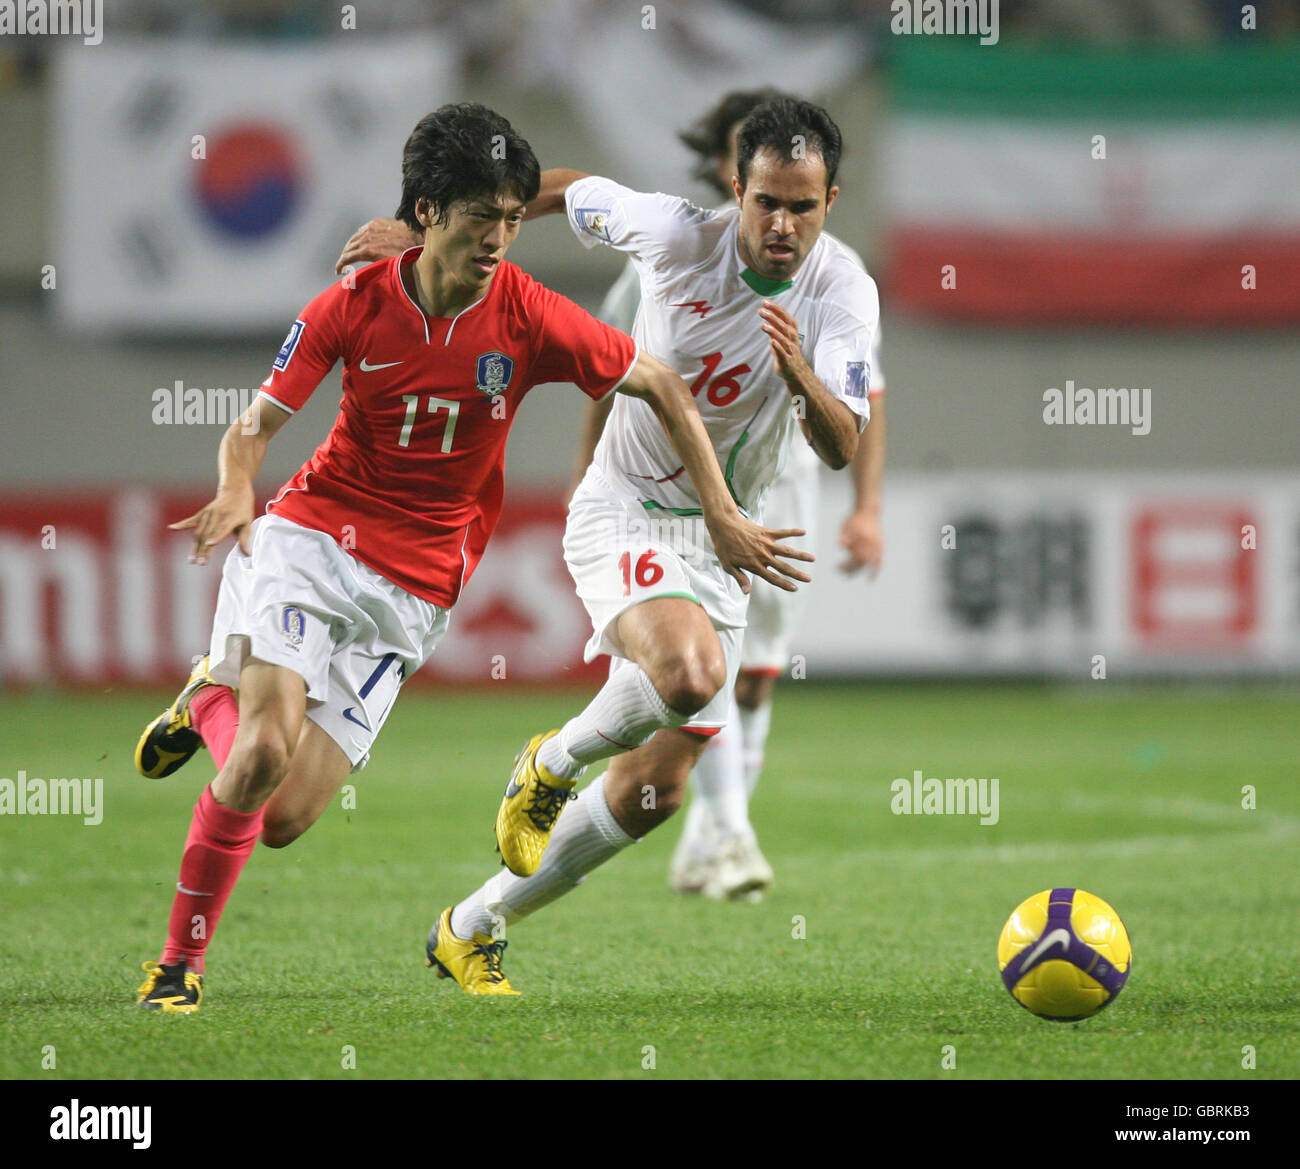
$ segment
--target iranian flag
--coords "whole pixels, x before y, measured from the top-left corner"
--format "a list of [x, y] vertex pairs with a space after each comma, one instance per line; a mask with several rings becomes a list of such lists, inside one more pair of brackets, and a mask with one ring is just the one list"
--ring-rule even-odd
[[890, 207], [890, 296], [894, 305], [920, 314], [970, 322], [1278, 326], [1300, 323], [1300, 52], [1295, 48], [1227, 48], [1202, 54], [1069, 52], [949, 45], [911, 41], [895, 58], [893, 119], [882, 161], [882, 183]]

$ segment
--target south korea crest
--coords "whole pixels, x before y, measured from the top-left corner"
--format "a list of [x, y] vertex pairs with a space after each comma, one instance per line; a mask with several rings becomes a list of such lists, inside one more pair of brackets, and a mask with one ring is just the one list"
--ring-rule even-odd
[[305, 617], [301, 609], [295, 606], [287, 605], [282, 607], [281, 630], [282, 634], [290, 648], [297, 649], [302, 645], [305, 628]]
[[476, 367], [477, 390], [486, 397], [494, 398], [505, 393], [508, 389], [513, 374], [514, 360], [498, 351], [478, 355]]

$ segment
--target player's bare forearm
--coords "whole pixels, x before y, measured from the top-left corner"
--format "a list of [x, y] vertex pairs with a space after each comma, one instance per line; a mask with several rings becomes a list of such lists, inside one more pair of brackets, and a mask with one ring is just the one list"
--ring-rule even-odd
[[232, 533], [236, 535], [244, 552], [249, 552], [248, 531], [254, 517], [254, 483], [271, 439], [291, 414], [260, 397], [255, 399], [249, 410], [232, 424], [223, 437], [218, 452], [218, 488], [213, 500], [193, 516], [169, 525], [170, 530], [193, 530], [194, 542], [190, 558], [191, 563], [206, 564], [212, 547]]
[[852, 465], [855, 511], [880, 513], [884, 469], [886, 460], [887, 428], [885, 399], [883, 394], [872, 395], [870, 420], [862, 433]]
[[796, 409], [805, 436], [820, 459], [833, 470], [839, 470], [848, 465], [855, 455], [859, 444], [859, 436], [856, 417], [850, 409], [830, 393], [805, 363], [804, 369], [784, 378], [792, 399], [792, 408]]
[[854, 457], [858, 443], [857, 421], [853, 412], [828, 391], [804, 358], [799, 340], [797, 323], [791, 315], [772, 301], [764, 301], [759, 310], [760, 326], [769, 339], [775, 369], [785, 382], [804, 433], [819, 458], [834, 470], [842, 469]]
[[562, 213], [565, 209], [565, 193], [569, 185], [578, 180], [587, 177], [585, 172], [564, 168], [554, 168], [541, 171], [539, 192], [536, 198], [527, 204], [523, 217], [526, 221], [547, 214]]
[[865, 566], [873, 576], [879, 570], [884, 552], [881, 524], [881, 509], [883, 474], [886, 458], [887, 430], [884, 394], [873, 397], [870, 420], [863, 434], [852, 464], [854, 507], [842, 524], [839, 543], [847, 552], [847, 558], [841, 565], [843, 572], [854, 573]]
[[690, 391], [680, 376], [643, 352], [621, 389], [648, 402], [655, 411], [696, 490], [717, 557], [725, 569], [748, 592], [749, 586], [747, 571], [787, 591], [795, 591], [794, 581], [808, 581], [812, 578], [785, 561], [791, 559], [812, 562], [813, 555], [778, 543], [785, 538], [806, 534], [801, 530], [769, 530], [743, 516], [725, 481], [714, 450]]
[[739, 507], [728, 490], [714, 451], [689, 389], [678, 375], [656, 359], [642, 352], [620, 390], [647, 401], [658, 417], [695, 488], [707, 521], [712, 517], [724, 518], [739, 515]]
[[610, 393], [598, 401], [589, 402], [585, 408], [569, 493], [570, 498], [584, 476], [592, 460], [614, 401], [614, 394]]

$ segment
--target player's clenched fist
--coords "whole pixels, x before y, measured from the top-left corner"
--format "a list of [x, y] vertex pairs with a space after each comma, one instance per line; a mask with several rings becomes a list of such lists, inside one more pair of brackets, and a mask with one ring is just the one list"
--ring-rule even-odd
[[423, 242], [423, 237], [399, 220], [376, 218], [363, 225], [348, 240], [336, 264], [336, 272], [341, 273], [350, 265], [361, 265], [399, 255], [404, 251]]
[[180, 521], [168, 525], [169, 530], [193, 530], [194, 542], [189, 559], [190, 563], [202, 565], [208, 562], [211, 548], [232, 533], [236, 534], [242, 552], [246, 555], [250, 554], [249, 532], [254, 516], [254, 499], [252, 493], [219, 491], [216, 497], [197, 513]]

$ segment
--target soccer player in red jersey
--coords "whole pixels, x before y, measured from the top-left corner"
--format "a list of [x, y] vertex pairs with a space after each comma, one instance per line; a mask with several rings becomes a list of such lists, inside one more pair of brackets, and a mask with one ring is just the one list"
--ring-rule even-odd
[[[633, 342], [503, 260], [539, 184], [538, 161], [505, 119], [480, 105], [446, 105], [420, 122], [404, 147], [401, 220], [425, 233], [423, 245], [361, 271], [316, 296], [294, 323], [252, 408], [221, 440], [218, 494], [203, 510], [171, 527], [194, 532], [193, 561], [205, 564], [216, 544], [233, 533], [238, 541], [225, 562], [209, 654], [200, 659], [179, 698], [145, 730], [136, 751], [137, 767], [151, 778], [171, 774], [205, 743], [220, 770], [199, 798], [187, 838], [164, 950], [138, 993], [140, 1006], [175, 1014], [199, 1010], [206, 948], [255, 841], [283, 848], [313, 824], [352, 771], [362, 767], [405, 679], [431, 655], [500, 517], [506, 439], [520, 400], [537, 383], [573, 382], [593, 399], [617, 389], [649, 402], [699, 490], [717, 552], [733, 574], [805, 576], [778, 558], [809, 559], [742, 515], [732, 499], [687, 385]], [[269, 442], [340, 358], [345, 363], [340, 414], [325, 441], [254, 522], [254, 480]]]

